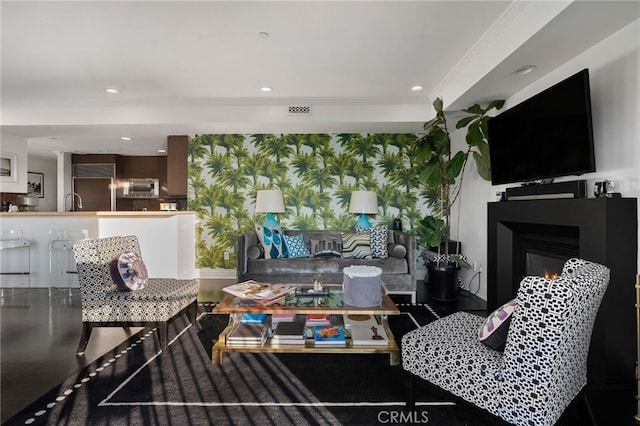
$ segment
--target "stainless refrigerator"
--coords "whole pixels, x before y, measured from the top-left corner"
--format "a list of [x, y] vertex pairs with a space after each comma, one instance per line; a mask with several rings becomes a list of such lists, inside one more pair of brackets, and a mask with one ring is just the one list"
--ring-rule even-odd
[[115, 164], [75, 164], [73, 167], [73, 192], [77, 193], [82, 199], [82, 209], [78, 208], [79, 198], [74, 195], [72, 205], [65, 199], [65, 207], [73, 205], [73, 210], [90, 211], [116, 211]]

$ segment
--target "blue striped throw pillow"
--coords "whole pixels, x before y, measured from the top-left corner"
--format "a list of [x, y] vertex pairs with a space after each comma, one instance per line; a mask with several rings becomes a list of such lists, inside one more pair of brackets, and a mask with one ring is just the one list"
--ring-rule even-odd
[[342, 254], [343, 258], [366, 259], [371, 259], [372, 257], [370, 243], [370, 234], [358, 234], [347, 232], [342, 232]]

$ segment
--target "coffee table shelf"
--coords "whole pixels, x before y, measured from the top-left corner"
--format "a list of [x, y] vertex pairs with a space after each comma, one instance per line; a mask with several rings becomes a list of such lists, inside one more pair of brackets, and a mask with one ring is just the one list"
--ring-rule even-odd
[[[390, 365], [397, 365], [399, 361], [399, 348], [388, 326], [388, 315], [398, 315], [400, 312], [388, 295], [382, 295], [382, 306], [361, 308], [342, 305], [342, 294], [340, 285], [328, 286], [331, 295], [324, 297], [297, 297], [290, 293], [282, 303], [265, 306], [255, 303], [247, 302], [228, 294], [212, 311], [216, 314], [230, 314], [229, 324], [221, 333], [218, 340], [212, 350], [212, 363], [219, 364], [223, 361], [223, 353], [228, 352], [246, 352], [259, 353], [263, 352], [282, 353], [360, 353], [364, 354], [385, 353], [390, 354]], [[297, 315], [310, 314], [322, 314], [337, 315], [362, 314], [375, 315], [387, 334], [389, 341], [388, 345], [353, 345], [349, 336], [347, 336], [346, 345], [338, 346], [315, 346], [313, 338], [306, 338], [304, 345], [272, 345], [269, 338], [261, 347], [248, 347], [228, 346], [225, 339], [243, 313], [263, 313], [267, 314], [284, 313], [292, 313]]]

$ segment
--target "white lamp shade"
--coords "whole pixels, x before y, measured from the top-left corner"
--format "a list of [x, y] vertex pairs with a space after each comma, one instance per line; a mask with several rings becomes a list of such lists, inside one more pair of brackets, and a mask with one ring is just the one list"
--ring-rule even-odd
[[351, 195], [349, 212], [351, 213], [378, 214], [378, 208], [377, 195], [375, 191], [353, 191]]
[[284, 201], [282, 192], [279, 190], [258, 190], [256, 197], [256, 204], [255, 211], [258, 213], [285, 213], [285, 208]]

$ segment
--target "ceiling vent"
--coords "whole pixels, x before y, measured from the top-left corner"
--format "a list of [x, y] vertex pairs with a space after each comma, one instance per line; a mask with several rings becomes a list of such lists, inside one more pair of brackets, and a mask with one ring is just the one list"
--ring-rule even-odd
[[290, 106], [289, 105], [288, 110], [289, 115], [293, 116], [310, 115], [311, 115], [311, 106]]

